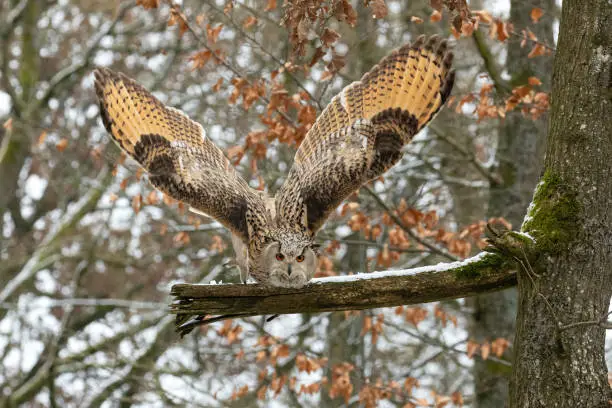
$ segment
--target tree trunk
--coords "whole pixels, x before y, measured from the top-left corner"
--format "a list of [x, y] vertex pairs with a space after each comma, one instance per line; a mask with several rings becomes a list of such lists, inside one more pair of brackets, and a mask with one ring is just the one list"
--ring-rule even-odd
[[519, 281], [519, 303], [515, 344], [515, 359], [510, 400], [510, 407], [608, 407], [612, 394], [606, 379], [604, 352], [605, 329], [594, 322], [604, 320], [612, 292], [612, 168], [612, 50], [612, 8], [607, 0], [566, 0], [563, 4], [560, 32], [553, 73], [551, 118], [544, 175], [537, 189], [523, 229], [535, 238], [540, 256], [534, 264], [531, 276], [522, 270]]
[[[488, 212], [489, 217], [505, 217], [516, 229], [521, 225], [526, 210], [530, 202], [543, 165], [547, 125], [547, 114], [535, 120], [525, 117], [519, 110], [507, 114], [499, 129], [499, 140], [497, 154], [499, 165], [498, 170], [502, 183], [492, 186]], [[476, 297], [473, 302], [474, 310], [473, 319], [469, 336], [479, 343], [500, 337], [512, 340], [515, 330], [517, 295], [515, 287], [499, 293], [486, 294]], [[510, 374], [508, 367], [477, 359], [474, 364], [475, 408], [502, 407], [507, 403]], [[542, 56], [535, 58], [528, 58], [531, 47], [521, 47], [520, 41], [509, 41], [506, 69], [511, 76], [510, 87], [526, 85], [529, 77], [534, 76], [542, 80], [542, 89], [550, 89], [552, 62], [552, 56]], [[556, 6], [554, 0], [539, 0], [528, 2], [521, 0], [511, 0], [510, 19], [518, 30], [528, 26], [540, 40], [553, 45], [553, 11]], [[530, 14], [532, 7], [539, 7], [545, 12], [538, 24], [532, 24]]]

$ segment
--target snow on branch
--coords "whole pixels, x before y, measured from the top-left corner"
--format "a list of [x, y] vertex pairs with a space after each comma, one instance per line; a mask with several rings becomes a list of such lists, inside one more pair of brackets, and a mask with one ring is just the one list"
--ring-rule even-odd
[[[177, 329], [184, 333], [188, 331], [183, 323], [190, 315], [222, 315], [218, 318], [200, 320], [202, 324], [227, 318], [260, 315], [268, 315], [365, 309], [422, 303], [471, 296], [476, 294], [504, 289], [516, 285], [515, 264], [502, 255], [484, 252], [462, 261], [403, 270], [396, 270], [314, 279], [306, 287], [299, 289], [289, 289], [268, 287], [256, 284], [175, 284], [170, 293], [176, 298], [170, 310], [177, 315]], [[192, 321], [190, 329], [196, 326]]]

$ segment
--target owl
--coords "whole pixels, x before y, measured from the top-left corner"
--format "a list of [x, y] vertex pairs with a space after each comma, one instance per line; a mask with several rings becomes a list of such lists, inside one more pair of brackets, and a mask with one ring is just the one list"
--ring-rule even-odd
[[151, 184], [171, 197], [189, 205], [194, 212], [212, 217], [230, 230], [242, 282], [251, 277], [261, 284], [296, 288], [303, 287], [314, 275], [317, 264], [316, 234], [331, 213], [351, 194], [364, 184], [381, 176], [401, 159], [403, 147], [426, 125], [445, 103], [453, 86], [454, 72], [451, 68], [453, 56], [444, 40], [434, 36], [429, 38], [420, 37], [412, 44], [406, 44], [383, 59], [359, 80], [349, 85], [333, 98], [314, 123], [297, 150], [292, 167], [280, 189], [272, 196], [254, 189], [240, 176], [220, 149], [207, 137], [203, 127], [179, 110], [166, 106], [136, 82], [122, 74], [103, 68], [95, 70], [95, 88], [103, 124], [115, 142], [148, 172]]

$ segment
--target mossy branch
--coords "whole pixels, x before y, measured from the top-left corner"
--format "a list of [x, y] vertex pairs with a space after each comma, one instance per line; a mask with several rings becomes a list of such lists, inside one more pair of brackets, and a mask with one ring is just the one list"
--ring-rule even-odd
[[[253, 284], [220, 284], [206, 285], [178, 284], [173, 286], [171, 292], [175, 299], [170, 312], [177, 314], [177, 330], [184, 334], [199, 325], [234, 317], [351, 310], [356, 310], [414, 304], [458, 298], [504, 289], [515, 285], [517, 281], [514, 262], [499, 254], [482, 253], [474, 257], [461, 261], [405, 270], [378, 272], [348, 276], [315, 279], [306, 287], [299, 289], [282, 289]], [[203, 319], [208, 315], [218, 316], [211, 319]], [[194, 315], [201, 316], [186, 323]]]

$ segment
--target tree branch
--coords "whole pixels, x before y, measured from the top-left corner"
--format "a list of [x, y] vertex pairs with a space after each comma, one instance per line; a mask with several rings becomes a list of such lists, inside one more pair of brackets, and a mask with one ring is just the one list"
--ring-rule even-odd
[[380, 197], [377, 193], [372, 190], [369, 186], [364, 186], [360, 189], [367, 192], [377, 203], [390, 217], [403, 231], [420, 244], [426, 247], [433, 253], [438, 254], [452, 261], [459, 261], [460, 258], [452, 254], [445, 249], [436, 245], [421, 237], [410, 228], [403, 223], [403, 222]]
[[501, 69], [497, 63], [496, 59], [492, 54], [490, 49], [486, 44], [484, 35], [481, 31], [475, 30], [472, 37], [474, 40], [476, 47], [484, 62], [484, 66], [492, 80], [497, 91], [500, 95], [511, 94], [512, 88], [501, 76]]
[[44, 262], [51, 252], [55, 249], [54, 246], [62, 236], [72, 228], [90, 211], [95, 207], [112, 179], [112, 173], [107, 170], [103, 170], [98, 177], [99, 186], [93, 187], [71, 208], [67, 210], [60, 222], [48, 233], [37, 249], [23, 267], [19, 273], [0, 290], [0, 303], [4, 303], [16, 292], [20, 289], [23, 284], [31, 279], [39, 269], [39, 265]]
[[[464, 261], [448, 263], [403, 270], [377, 272], [354, 275], [313, 279], [309, 285], [300, 289], [283, 289], [253, 284], [178, 284], [173, 286], [171, 292], [175, 299], [170, 312], [177, 314], [177, 330], [184, 334], [199, 325], [234, 317], [350, 310], [354, 310], [422, 303], [470, 296], [480, 293], [499, 290], [516, 285], [516, 275], [514, 262], [499, 254], [482, 253]], [[208, 320], [198, 319], [183, 324], [188, 315], [223, 315]]]
[[47, 103], [49, 99], [53, 96], [59, 86], [63, 83], [69, 80], [74, 80], [79, 77], [74, 75], [88, 67], [103, 38], [111, 33], [114, 29], [118, 22], [122, 20], [125, 15], [132, 7], [131, 3], [124, 3], [120, 8], [114, 19], [106, 28], [98, 34], [87, 48], [81, 60], [75, 64], [65, 67], [58, 72], [50, 79], [48, 87], [43, 94], [33, 106], [33, 111], [38, 109], [43, 105]]

